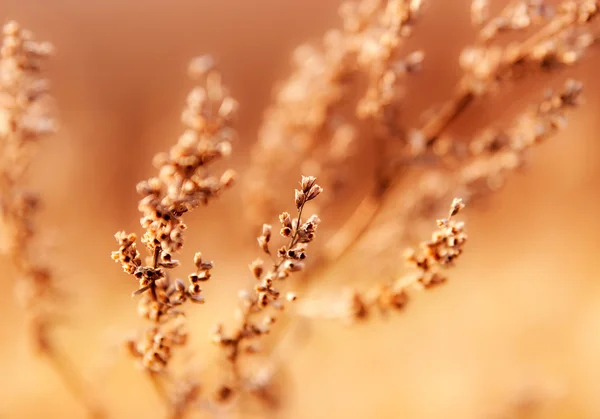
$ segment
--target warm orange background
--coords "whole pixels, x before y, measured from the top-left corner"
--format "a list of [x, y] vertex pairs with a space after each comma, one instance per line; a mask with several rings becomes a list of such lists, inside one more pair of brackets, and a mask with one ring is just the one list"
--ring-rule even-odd
[[[530, 86], [558, 85], [567, 75], [576, 76], [585, 83], [586, 104], [571, 117], [568, 130], [537, 149], [529, 173], [512, 175], [508, 187], [481, 207], [467, 211], [470, 239], [465, 256], [446, 287], [417, 297], [406, 313], [352, 328], [337, 323], [317, 322], [302, 325], [310, 331], [286, 358], [286, 408], [278, 415], [288, 418], [513, 418], [519, 405], [532, 401], [531, 418], [600, 418], [600, 266], [600, 229], [597, 215], [600, 209], [600, 119], [599, 51], [593, 51], [580, 66], [556, 77], [541, 77]], [[232, 166], [243, 175], [248, 153], [275, 82], [287, 76], [291, 51], [301, 42], [317, 40], [327, 28], [337, 25], [337, 0], [189, 0], [163, 1], [1, 0], [0, 19], [15, 18], [42, 39], [52, 41], [59, 51], [49, 68], [63, 125], [59, 136], [45, 142], [38, 156], [32, 183], [45, 192], [44, 230], [55, 247], [52, 259], [71, 292], [68, 323], [59, 335], [86, 375], [95, 382], [112, 418], [163, 417], [151, 386], [117, 347], [120, 340], [138, 326], [135, 301], [129, 296], [135, 285], [109, 258], [115, 230], [137, 230], [135, 183], [152, 173], [151, 156], [174, 141], [180, 130], [179, 113], [190, 85], [184, 74], [189, 57], [203, 53], [215, 54], [232, 93], [241, 103], [240, 122], [241, 144], [235, 144]], [[218, 320], [230, 321], [239, 286], [246, 283], [246, 264], [257, 255], [240, 212], [240, 189], [234, 189], [223, 199], [189, 219], [190, 231], [185, 258], [197, 248], [216, 261], [214, 280], [206, 285], [207, 305], [190, 308], [194, 344], [185, 353], [211, 370], [216, 350], [206, 343], [209, 327]], [[84, 413], [46, 365], [29, 353], [22, 314], [13, 299], [11, 268], [3, 266], [0, 339], [0, 418], [83, 417]], [[426, 68], [410, 83], [408, 112], [415, 122], [427, 105], [447, 98], [458, 75], [457, 54], [471, 38], [467, 0], [430, 2], [409, 46], [425, 48]], [[510, 99], [500, 100], [503, 106], [481, 106], [457, 123], [456, 132], [467, 133], [482, 120], [509, 115], [531, 99], [521, 87], [509, 90]], [[289, 195], [291, 183], [272, 186]]]

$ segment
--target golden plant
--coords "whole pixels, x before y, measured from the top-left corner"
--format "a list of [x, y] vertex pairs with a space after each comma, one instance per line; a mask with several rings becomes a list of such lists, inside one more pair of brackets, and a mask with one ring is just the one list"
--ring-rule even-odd
[[[450, 127], [477, 103], [493, 100], [494, 95], [518, 81], [551, 72], [556, 73], [579, 62], [596, 39], [594, 28], [600, 5], [596, 0], [563, 0], [555, 9], [542, 0], [515, 0], [492, 17], [486, 0], [472, 0], [470, 13], [477, 37], [457, 57], [462, 73], [450, 98], [429, 112], [419, 127], [403, 118], [409, 99], [406, 87], [427, 62], [425, 51], [406, 48], [407, 39], [418, 36], [419, 21], [427, 18], [427, 7], [419, 0], [359, 0], [341, 5], [342, 28], [328, 31], [319, 46], [300, 45], [294, 53], [292, 75], [280, 85], [267, 111], [242, 182], [243, 211], [248, 220], [270, 220], [286, 204], [276, 182], [303, 174], [294, 195], [294, 211], [279, 213], [281, 244], [277, 248], [272, 224], [263, 224], [257, 242], [262, 255], [248, 266], [255, 285], [239, 292], [233, 328], [220, 321], [208, 335], [217, 348], [220, 373], [211, 391], [205, 391], [207, 377], [192, 373], [189, 364], [178, 371], [173, 361], [196, 331], [189, 321], [190, 303], [211, 305], [203, 296], [204, 283], [211, 279], [215, 264], [197, 251], [186, 281], [177, 277], [182, 249], [191, 232], [183, 217], [216, 199], [235, 184], [236, 174], [231, 168], [214, 175], [217, 165], [232, 153], [239, 103], [231, 96], [213, 59], [207, 55], [192, 59], [188, 75], [199, 84], [188, 94], [181, 120], [185, 129], [170, 150], [154, 156], [155, 175], [137, 184], [142, 237], [123, 231], [115, 233], [118, 248], [111, 256], [137, 283], [132, 295], [138, 302], [138, 314], [148, 325], [124, 345], [153, 384], [169, 418], [183, 418], [196, 414], [245, 415], [247, 398], [260, 402], [262, 417], [271, 414], [277, 405], [274, 356], [293, 320], [331, 318], [367, 323], [375, 315], [405, 310], [413, 289], [430, 290], [447, 281], [446, 271], [462, 256], [467, 237], [464, 222], [455, 219], [467, 204], [471, 208], [502, 187], [512, 173], [526, 166], [530, 151], [566, 126], [566, 114], [580, 104], [583, 85], [568, 77], [559, 89], [548, 89], [538, 103], [522, 109], [509, 124], [499, 118], [478, 128], [466, 140], [455, 138]], [[43, 75], [43, 64], [53, 53], [52, 45], [38, 42], [14, 21], [4, 25], [0, 67], [0, 212], [7, 256], [17, 272], [19, 297], [32, 332], [34, 347], [48, 360], [91, 417], [110, 416], [110, 403], [97, 403], [93, 391], [52, 333], [62, 312], [63, 292], [40, 244], [37, 218], [41, 199], [26, 189], [28, 168], [33, 163], [35, 145], [57, 130], [48, 84]], [[368, 265], [372, 285], [349, 289], [345, 297], [309, 298], [307, 290], [315, 283], [331, 279], [343, 263]], [[442, 214], [450, 201], [447, 217], [439, 219], [430, 239], [400, 255], [407, 242], [420, 235], [424, 223]], [[348, 216], [338, 217], [337, 202], [350, 196], [358, 199]], [[313, 243], [318, 227], [325, 240]], [[306, 215], [311, 204], [319, 215]], [[402, 258], [410, 270], [400, 267]], [[285, 303], [300, 300], [294, 307]]]
[[56, 123], [52, 115], [52, 107], [48, 81], [43, 78], [43, 64], [53, 54], [53, 46], [49, 43], [35, 41], [32, 33], [20, 27], [18, 23], [11, 21], [4, 25], [0, 64], [0, 191], [1, 195], [0, 213], [7, 240], [6, 255], [12, 262], [17, 272], [17, 287], [18, 297], [26, 314], [34, 350], [45, 357], [71, 392], [86, 407], [91, 417], [104, 417], [104, 410], [93, 396], [87, 384], [59, 341], [52, 335], [61, 315], [60, 306], [64, 299], [64, 292], [60, 287], [52, 266], [45, 256], [46, 250], [39, 243], [39, 223], [36, 219], [41, 205], [41, 199], [36, 192], [27, 190], [27, 174], [33, 160], [36, 146], [42, 139], [56, 132]]

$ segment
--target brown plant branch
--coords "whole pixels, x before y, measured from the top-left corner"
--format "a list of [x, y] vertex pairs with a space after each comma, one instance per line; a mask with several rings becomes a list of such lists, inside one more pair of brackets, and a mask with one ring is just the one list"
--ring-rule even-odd
[[[430, 150], [441, 136], [458, 117], [467, 111], [477, 98], [490, 89], [492, 85], [510, 77], [514, 67], [529, 59], [542, 65], [553, 60], [561, 62], [561, 58], [550, 49], [546, 53], [536, 52], [536, 48], [567, 30], [590, 23], [597, 16], [599, 5], [596, 0], [585, 0], [577, 2], [569, 0], [562, 3], [561, 12], [527, 39], [518, 44], [511, 45], [504, 50], [502, 57], [484, 77], [477, 73], [478, 83], [474, 84], [474, 74], [470, 72], [466, 73], [457, 84], [453, 97], [444, 103], [434, 115], [428, 119], [418, 132], [419, 142], [425, 147], [418, 147], [419, 153]], [[321, 267], [337, 263], [358, 244], [376, 220], [377, 216], [395, 194], [393, 192], [398, 184], [405, 169], [402, 161], [391, 167], [388, 176], [381, 178], [374, 188], [363, 200], [334, 237], [328, 242], [323, 255], [314, 269], [321, 273]], [[497, 32], [490, 29], [493, 21], [480, 32], [483, 41], [488, 43]], [[501, 14], [505, 14], [515, 4], [509, 4]], [[563, 64], [568, 65], [574, 62], [562, 60]]]
[[167, 406], [169, 414], [175, 417], [183, 417], [186, 409], [181, 409], [178, 382], [165, 383], [165, 377], [169, 377], [169, 365], [175, 348], [186, 344], [188, 337], [187, 324], [182, 306], [185, 302], [204, 303], [201, 284], [211, 278], [212, 262], [204, 260], [200, 252], [194, 255], [195, 272], [188, 275], [188, 286], [180, 279], [173, 279], [169, 271], [179, 266], [179, 261], [173, 258], [183, 247], [187, 226], [183, 221], [184, 214], [220, 196], [223, 191], [233, 185], [235, 173], [229, 169], [218, 178], [207, 170], [212, 162], [230, 155], [234, 121], [238, 104], [228, 93], [221, 80], [221, 74], [215, 67], [212, 58], [204, 56], [194, 59], [190, 65], [190, 75], [202, 83], [191, 91], [181, 117], [186, 129], [168, 153], [159, 153], [153, 160], [159, 174], [138, 184], [137, 190], [142, 196], [138, 206], [142, 214], [140, 222], [146, 231], [141, 241], [147, 248], [149, 255], [144, 264], [137, 248], [137, 235], [120, 232], [115, 235], [120, 249], [112, 253], [112, 259], [121, 264], [123, 270], [138, 280], [138, 288], [132, 295], [142, 295], [138, 307], [140, 316], [150, 321], [150, 325], [139, 339], [128, 340], [127, 346], [131, 355], [140, 361], [158, 395]]
[[[313, 215], [303, 222], [302, 215], [306, 204], [321, 194], [322, 188], [316, 184], [316, 178], [303, 175], [300, 189], [295, 191], [295, 200], [297, 215], [293, 220], [287, 212], [282, 213], [279, 218], [282, 226], [280, 233], [284, 238], [288, 238], [288, 244], [279, 248], [275, 257], [269, 245], [272, 237], [272, 226], [267, 224], [263, 225], [262, 235], [257, 240], [262, 251], [273, 260], [273, 267], [266, 273], [263, 260], [258, 259], [249, 266], [255, 279], [260, 282], [254, 287], [254, 292], [240, 292], [241, 304], [238, 314], [239, 325], [231, 334], [226, 334], [222, 325], [218, 324], [212, 340], [223, 348], [231, 368], [232, 383], [221, 386], [218, 393], [218, 401], [224, 401], [245, 389], [246, 378], [241, 370], [241, 359], [243, 354], [250, 355], [260, 351], [257, 341], [260, 337], [269, 333], [277, 317], [273, 314], [266, 314], [267, 309], [283, 310], [285, 306], [280, 297], [282, 293], [274, 287], [276, 281], [284, 280], [294, 273], [304, 270], [307, 246], [314, 240], [316, 230], [320, 222], [318, 216]], [[293, 301], [297, 298], [294, 293], [287, 292], [286, 297], [287, 301]], [[261, 315], [265, 315], [262, 320], [256, 318]]]

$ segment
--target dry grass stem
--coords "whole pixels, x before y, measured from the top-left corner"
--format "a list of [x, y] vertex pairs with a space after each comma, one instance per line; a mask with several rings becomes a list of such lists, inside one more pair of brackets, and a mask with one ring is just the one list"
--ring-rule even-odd
[[456, 260], [462, 255], [464, 246], [467, 240], [464, 222], [455, 221], [455, 216], [465, 207], [462, 199], [455, 198], [452, 202], [447, 218], [437, 220], [437, 229], [433, 232], [430, 240], [421, 242], [418, 249], [409, 249], [405, 252], [404, 259], [408, 266], [412, 268], [414, 272], [404, 275], [392, 283], [381, 283], [365, 293], [354, 290], [350, 293], [347, 301], [340, 301], [330, 300], [325, 303], [310, 299], [299, 308], [299, 312], [305, 316], [313, 317], [339, 318], [357, 321], [366, 319], [376, 310], [382, 313], [386, 313], [391, 310], [402, 311], [410, 300], [408, 291], [412, 288], [423, 289], [430, 289], [447, 282], [447, 277], [443, 271], [454, 266]]
[[[231, 366], [231, 383], [223, 385], [219, 390], [218, 397], [219, 401], [225, 401], [248, 386], [255, 387], [252, 383], [256, 377], [246, 377], [242, 371], [242, 360], [261, 351], [259, 338], [269, 333], [277, 318], [276, 312], [285, 309], [285, 301], [291, 302], [296, 300], [296, 295], [292, 292], [288, 292], [284, 295], [275, 287], [276, 282], [284, 280], [294, 273], [303, 271], [305, 267], [306, 249], [314, 239], [321, 219], [315, 214], [303, 221], [302, 216], [306, 204], [321, 194], [322, 188], [316, 182], [316, 178], [311, 176], [303, 176], [300, 185], [300, 189], [295, 190], [295, 205], [297, 214], [294, 218], [287, 212], [281, 213], [279, 217], [281, 228], [279, 232], [281, 236], [288, 239], [288, 244], [280, 247], [275, 253], [270, 245], [272, 237], [272, 225], [263, 224], [262, 233], [257, 240], [262, 251], [272, 262], [272, 266], [267, 269], [263, 260], [258, 259], [251, 263], [249, 267], [254, 277], [258, 282], [252, 292], [240, 291], [241, 306], [236, 316], [239, 324], [232, 332], [226, 333], [222, 324], [218, 324], [213, 335], [213, 341], [222, 347]], [[263, 391], [265, 386], [258, 386]]]
[[[499, 189], [508, 173], [522, 167], [528, 150], [563, 126], [565, 110], [575, 104], [581, 88], [579, 82], [567, 81], [563, 92], [550, 94], [541, 107], [525, 111], [508, 131], [512, 139], [504, 148], [481, 151], [481, 138], [498, 130], [485, 128], [485, 135], [473, 135], [473, 140], [466, 143], [450, 139], [448, 131], [454, 121], [467, 112], [473, 104], [486, 100], [505, 85], [529, 75], [559, 69], [576, 64], [595, 40], [592, 26], [598, 13], [598, 2], [592, 0], [562, 1], [555, 11], [544, 2], [514, 1], [495, 17], [487, 17], [485, 2], [473, 2], [473, 23], [480, 29], [474, 46], [466, 47], [458, 59], [464, 74], [457, 83], [454, 95], [432, 113], [420, 129], [411, 130], [401, 125], [399, 108], [404, 98], [403, 89], [386, 91], [396, 95], [394, 100], [388, 99], [388, 106], [372, 107], [372, 115], [385, 115], [386, 138], [393, 139], [394, 148], [383, 146], [376, 140], [382, 134], [372, 122], [367, 131], [371, 136], [375, 132], [374, 141], [361, 140], [361, 144], [376, 143], [375, 186], [364, 197], [351, 216], [327, 241], [298, 289], [309, 286], [314, 278], [324, 278], [361, 244], [368, 243], [368, 252], [380, 253], [392, 251], [423, 224], [417, 221], [429, 219], [452, 194], [459, 194], [470, 202]], [[297, 61], [298, 69], [281, 90], [296, 88], [302, 93], [289, 102], [281, 100], [281, 92], [267, 116], [254, 156], [255, 170], [250, 182], [264, 185], [277, 170], [287, 170], [293, 162], [288, 160], [279, 166], [274, 157], [287, 154], [277, 149], [277, 144], [293, 145], [295, 137], [311, 147], [297, 149], [317, 155], [316, 160], [327, 162], [327, 153], [312, 151], [325, 149], [334, 136], [329, 125], [343, 121], [348, 126], [347, 114], [330, 104], [352, 100], [360, 83], [355, 77], [329, 78], [329, 56], [337, 56], [325, 48], [323, 53], [308, 55]], [[377, 10], [403, 5], [414, 12], [420, 9], [420, 2], [372, 2], [367, 0], [341, 7], [342, 16], [350, 10], [369, 17], [377, 15]], [[321, 65], [314, 73], [319, 75], [320, 92], [329, 92], [330, 80], [344, 80], [343, 89], [335, 88], [335, 102], [312, 94], [297, 75], [309, 71], [316, 61]], [[320, 104], [326, 109], [325, 130], [312, 130], [310, 119], [303, 117], [302, 109], [319, 109]], [[385, 37], [371, 27], [376, 20], [362, 20], [358, 27], [366, 33], [375, 33], [382, 49], [386, 48]], [[261, 211], [271, 211], [264, 205], [273, 201], [272, 197], [251, 193], [252, 199], [259, 197], [257, 208]], [[514, 32], [514, 37], [525, 35], [525, 40], [502, 43], [502, 35]], [[419, 187], [407, 189], [405, 179], [414, 178], [415, 173]], [[419, 174], [420, 162], [432, 161], [425, 173]], [[352, 179], [334, 166], [335, 178]], [[402, 56], [401, 43], [396, 43], [393, 56]], [[413, 14], [403, 22], [409, 27], [415, 24]], [[393, 206], [399, 208], [390, 216], [384, 212]], [[424, 57], [419, 52], [419, 64]], [[275, 151], [270, 158], [268, 150]]]
[[120, 232], [115, 235], [120, 248], [112, 254], [112, 258], [122, 265], [124, 271], [134, 277], [138, 283], [138, 288], [132, 295], [141, 295], [138, 307], [139, 315], [152, 323], [139, 338], [127, 342], [129, 352], [140, 361], [142, 366], [148, 373], [161, 397], [170, 399], [169, 391], [163, 388], [169, 376], [167, 367], [175, 349], [187, 343], [188, 331], [183, 305], [188, 302], [205, 303], [200, 284], [211, 279], [212, 262], [204, 259], [201, 253], [196, 253], [193, 260], [195, 269], [188, 277], [187, 285], [180, 279], [171, 277], [169, 271], [180, 265], [174, 257], [182, 248], [187, 227], [183, 220], [183, 215], [217, 197], [233, 184], [235, 174], [231, 169], [217, 177], [211, 174], [209, 167], [214, 161], [228, 156], [231, 151], [231, 142], [236, 135], [233, 125], [237, 109], [237, 102], [229, 96], [211, 57], [198, 57], [190, 65], [190, 73], [193, 78], [200, 79], [201, 84], [189, 93], [182, 117], [186, 129], [168, 153], [158, 153], [153, 160], [158, 172], [157, 176], [137, 184], [137, 191], [142, 197], [139, 203], [139, 209], [142, 214], [140, 223], [146, 230], [142, 240], [149, 254], [144, 263], [138, 250], [136, 234]]
[[[266, 113], [253, 154], [253, 164], [247, 180], [246, 194], [251, 218], [270, 216], [274, 214], [279, 203], [268, 186], [271, 180], [285, 175], [290, 168], [295, 166], [319, 176], [324, 186], [330, 193], [324, 203], [331, 204], [343, 192], [354, 184], [358, 174], [345, 169], [353, 159], [361, 160], [360, 154], [365, 146], [374, 148], [384, 156], [404, 134], [396, 123], [404, 93], [404, 84], [408, 76], [418, 70], [423, 59], [422, 51], [402, 52], [403, 40], [412, 34], [412, 28], [422, 5], [422, 1], [408, 0], [365, 0], [358, 2], [344, 2], [340, 8], [343, 28], [330, 30], [324, 35], [320, 49], [304, 44], [294, 51], [294, 72], [279, 88], [274, 103]], [[381, 159], [376, 172], [386, 172], [386, 161]]]
[[[477, 45], [464, 49], [460, 57], [460, 64], [465, 74], [457, 84], [454, 96], [442, 105], [425, 123], [419, 130], [412, 131], [404, 154], [395, 161], [389, 162], [387, 176], [366, 196], [353, 214], [328, 243], [321, 257], [321, 263], [325, 265], [334, 263], [352, 250], [370, 230], [380, 213], [398, 193], [403, 176], [407, 174], [407, 165], [411, 159], [422, 159], [423, 154], [434, 154], [443, 168], [443, 159], [450, 155], [455, 157], [464, 155], [465, 146], [459, 142], [448, 141], [443, 135], [452, 123], [479, 99], [500, 89], [502, 84], [539, 69], [544, 70], [559, 68], [577, 63], [595, 39], [589, 26], [594, 22], [598, 12], [598, 2], [593, 0], [574, 1], [568, 0], [561, 3], [554, 14], [544, 2], [515, 1], [509, 4], [497, 17], [490, 19], [480, 30]], [[505, 47], [494, 43], [503, 32], [532, 30], [534, 32], [523, 41], [510, 43]], [[474, 8], [478, 9], [484, 6], [475, 4]], [[416, 215], [412, 212], [410, 220]]]
[[52, 267], [44, 258], [46, 251], [39, 244], [39, 227], [36, 219], [42, 204], [38, 194], [27, 189], [27, 176], [29, 167], [34, 163], [35, 150], [42, 139], [55, 133], [57, 125], [52, 113], [52, 102], [49, 92], [49, 83], [43, 76], [43, 65], [53, 52], [53, 47], [50, 43], [35, 41], [32, 33], [24, 29], [14, 20], [4, 24], [0, 63], [0, 215], [7, 245], [4, 251], [16, 269], [18, 299], [24, 308], [32, 342], [36, 352], [44, 356], [74, 397], [84, 406], [91, 417], [104, 417], [104, 412], [93, 396], [79, 370], [60, 346], [52, 334], [60, 314], [60, 304], [64, 302], [64, 291], [60, 289]]

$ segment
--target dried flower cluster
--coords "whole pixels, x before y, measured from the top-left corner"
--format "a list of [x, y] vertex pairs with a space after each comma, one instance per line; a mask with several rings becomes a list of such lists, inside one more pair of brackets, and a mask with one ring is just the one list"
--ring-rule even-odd
[[38, 353], [44, 356], [72, 394], [86, 409], [90, 417], [104, 417], [104, 412], [95, 400], [79, 372], [52, 333], [60, 313], [59, 306], [64, 300], [64, 291], [60, 288], [52, 267], [43, 257], [45, 251], [38, 242], [40, 233], [37, 220], [41, 205], [41, 200], [37, 193], [27, 189], [28, 168], [34, 163], [35, 149], [41, 140], [56, 132], [57, 125], [53, 115], [52, 99], [49, 93], [49, 83], [43, 76], [44, 63], [54, 53], [51, 43], [35, 41], [32, 33], [24, 29], [15, 21], [10, 21], [3, 26], [3, 38], [0, 53], [0, 225], [6, 244], [5, 252], [16, 269], [18, 299], [24, 307], [34, 347]]
[[[457, 83], [453, 96], [432, 112], [420, 129], [414, 130], [404, 129], [409, 134], [406, 142], [400, 134], [396, 139], [401, 145], [401, 153], [385, 153], [386, 159], [379, 167], [386, 167], [384, 176], [376, 181], [376, 186], [364, 199], [343, 227], [329, 241], [324, 252], [323, 263], [334, 262], [355, 247], [372, 228], [382, 211], [391, 207], [401, 208], [401, 213], [393, 216], [395, 224], [406, 230], [418, 226], [416, 219], [428, 219], [449, 194], [463, 194], [464, 184], [471, 181], [447, 174], [456, 172], [456, 164], [465, 165], [476, 149], [477, 136], [466, 142], [453, 139], [448, 132], [453, 122], [473, 105], [501, 89], [503, 85], [532, 73], [556, 69], [575, 64], [595, 39], [590, 25], [598, 15], [598, 2], [593, 0], [563, 1], [555, 8], [543, 1], [535, 0], [511, 1], [497, 17], [489, 18], [485, 12], [487, 1], [473, 1], [473, 21], [481, 26], [476, 44], [464, 49], [459, 59], [464, 74]], [[517, 37], [521, 32], [527, 35], [525, 40], [502, 43], [500, 36], [512, 32]], [[412, 179], [416, 174], [422, 187], [406, 190], [406, 179]], [[418, 176], [423, 162], [427, 162], [429, 170], [423, 175]], [[463, 170], [475, 177], [472, 166]], [[387, 242], [381, 242], [380, 249], [387, 248]], [[495, 163], [502, 158], [487, 158]], [[412, 211], [402, 213], [408, 205]], [[486, 164], [478, 164], [480, 172]], [[449, 183], [447, 178], [454, 179], [455, 183]], [[435, 171], [444, 173], [439, 177]]]
[[464, 222], [455, 220], [455, 216], [465, 207], [462, 199], [455, 198], [452, 202], [447, 218], [437, 220], [437, 229], [432, 234], [430, 240], [421, 242], [418, 249], [408, 249], [405, 253], [404, 257], [406, 264], [414, 270], [390, 283], [381, 283], [366, 292], [352, 291], [344, 302], [331, 299], [323, 301], [313, 300], [302, 304], [299, 311], [303, 315], [314, 318], [338, 318], [355, 321], [367, 319], [375, 310], [385, 314], [391, 310], [399, 311], [405, 308], [410, 298], [408, 293], [411, 288], [424, 289], [431, 289], [448, 281], [444, 270], [453, 267], [456, 260], [462, 255], [464, 246], [467, 240]]
[[[386, 230], [393, 241], [379, 239], [380, 247], [389, 250], [398, 249], [411, 234], [411, 226], [397, 223], [398, 214], [403, 219], [409, 219], [418, 225], [417, 221], [441, 210], [441, 203], [455, 193], [460, 193], [466, 202], [473, 204], [498, 191], [506, 182], [508, 175], [524, 167], [528, 161], [528, 153], [536, 146], [542, 144], [550, 137], [566, 127], [567, 119], [566, 112], [579, 105], [582, 88], [582, 83], [570, 79], [565, 82], [563, 88], [557, 91], [548, 90], [543, 99], [516, 117], [514, 121], [506, 128], [487, 128], [475, 136], [461, 153], [461, 157], [453, 166], [432, 168], [417, 178], [418, 187], [408, 191], [402, 197], [402, 202], [382, 224], [381, 228]], [[375, 229], [372, 234], [381, 236], [379, 229]]]
[[510, 127], [505, 130], [486, 129], [483, 133], [475, 137], [469, 146], [470, 157], [458, 173], [458, 183], [464, 187], [469, 197], [497, 190], [505, 183], [506, 175], [522, 167], [526, 162], [527, 153], [533, 147], [543, 142], [560, 130], [565, 128], [567, 123], [565, 112], [578, 105], [583, 86], [580, 82], [571, 79], [566, 81], [561, 90], [556, 92], [549, 89], [542, 101], [519, 115]]
[[[386, 65], [386, 60], [363, 60], [364, 68], [352, 61], [357, 55], [344, 55], [345, 61], [335, 59], [348, 49], [341, 48], [317, 50], [307, 47], [296, 61], [296, 70], [279, 91], [274, 104], [268, 112], [255, 149], [253, 171], [249, 181], [257, 188], [249, 187], [249, 204], [259, 211], [270, 211], [274, 197], [268, 195], [264, 186], [275, 176], [282, 176], [291, 165], [300, 161], [321, 176], [332, 191], [329, 195], [335, 199], [341, 180], [358, 185], [336, 162], [348, 162], [348, 153], [340, 160], [330, 159], [329, 151], [339, 132], [353, 132], [352, 141], [339, 141], [361, 150], [374, 145], [377, 158], [374, 175], [374, 186], [346, 222], [328, 241], [302, 286], [309, 286], [311, 278], [326, 277], [342, 258], [358, 247], [374, 254], [386, 253], [386, 265], [391, 260], [389, 252], [395, 252], [427, 220], [453, 195], [460, 195], [470, 202], [497, 190], [504, 182], [508, 174], [523, 166], [529, 150], [562, 127], [566, 110], [575, 104], [581, 88], [579, 83], [568, 80], [562, 92], [550, 93], [541, 105], [524, 111], [507, 130], [488, 129], [468, 141], [459, 141], [449, 136], [452, 123], [472, 107], [514, 81], [536, 72], [559, 69], [577, 63], [594, 40], [591, 25], [597, 15], [598, 1], [563, 1], [556, 8], [540, 0], [511, 1], [496, 17], [489, 17], [487, 1], [475, 0], [472, 5], [472, 21], [480, 30], [474, 45], [466, 48], [458, 58], [463, 73], [451, 98], [430, 112], [420, 129], [410, 129], [401, 124], [399, 107], [405, 99], [402, 87], [409, 80], [386, 73], [387, 80], [394, 80], [396, 89], [386, 89], [386, 100], [366, 100], [370, 97], [383, 97], [373, 86], [383, 86], [368, 80], [380, 80], [377, 76]], [[373, 1], [365, 0], [341, 7], [345, 28], [340, 37], [324, 39], [362, 39], [363, 34], [381, 34], [381, 11], [399, 10], [402, 4], [414, 13], [419, 10], [420, 2]], [[385, 37], [375, 37], [364, 51], [387, 51], [378, 57], [402, 57], [402, 42], [390, 49]], [[405, 65], [406, 73], [418, 68], [423, 58], [423, 53], [404, 54], [413, 65]], [[414, 22], [414, 14], [395, 27], [403, 36], [408, 35]], [[503, 147], [485, 146], [485, 137], [510, 138]], [[358, 104], [352, 119], [346, 106], [359, 96]], [[356, 93], [365, 85], [370, 87], [364, 97]], [[348, 35], [348, 28], [353, 28], [359, 36], [354, 38]], [[346, 20], [356, 12], [362, 19]], [[354, 173], [364, 178], [365, 169]], [[370, 74], [366, 81], [358, 75]], [[377, 57], [366, 53], [362, 57]], [[336, 63], [348, 63], [344, 68]], [[330, 77], [338, 73], [345, 77]], [[289, 153], [290, 148], [301, 152]]]
[[[497, 17], [483, 20], [485, 14], [481, 14], [472, 20], [485, 22], [479, 32], [479, 39], [476, 45], [465, 48], [460, 55], [459, 62], [464, 74], [457, 84], [454, 96], [441, 107], [426, 123], [420, 130], [414, 132], [412, 140], [414, 151], [419, 153], [429, 149], [440, 139], [446, 128], [476, 100], [487, 93], [499, 90], [500, 84], [532, 72], [535, 68], [549, 69], [575, 64], [594, 40], [588, 24], [598, 15], [598, 2], [594, 0], [585, 0], [579, 1], [567, 0], [560, 3], [556, 10], [543, 1], [524, 0], [509, 3]], [[533, 32], [525, 40], [512, 42], [505, 45], [496, 42], [502, 33], [527, 30]], [[448, 150], [448, 147], [440, 146], [434, 149], [438, 154]], [[480, 4], [475, 9], [485, 9], [480, 1], [475, 3]]]
[[[333, 202], [344, 186], [353, 184], [359, 174], [348, 169], [348, 158], [361, 155], [365, 149], [376, 149], [381, 158], [398, 144], [403, 134], [398, 124], [398, 120], [406, 76], [418, 70], [424, 55], [421, 51], [402, 53], [403, 39], [411, 35], [414, 22], [423, 2], [419, 0], [364, 0], [360, 2], [344, 2], [339, 11], [343, 21], [342, 28], [328, 31], [323, 37], [321, 49], [305, 44], [296, 49], [293, 59], [295, 70], [278, 90], [275, 103], [266, 113], [253, 154], [253, 162], [245, 189], [252, 218], [273, 215], [279, 205], [268, 186], [273, 178], [284, 176], [291, 167], [298, 166], [318, 176], [329, 192], [327, 202]], [[375, 170], [383, 176], [386, 164], [382, 159]]]
[[423, 289], [429, 289], [446, 282], [447, 278], [442, 270], [453, 266], [457, 258], [462, 254], [464, 245], [467, 239], [467, 235], [464, 231], [464, 222], [458, 222], [453, 219], [464, 206], [462, 200], [455, 198], [451, 205], [448, 217], [437, 221], [438, 228], [432, 235], [430, 240], [422, 242], [419, 250], [409, 249], [404, 256], [407, 264], [415, 269], [415, 273], [403, 277], [391, 284], [383, 284], [369, 292], [364, 294], [356, 292], [352, 293], [350, 308], [350, 316], [357, 320], [366, 318], [374, 308], [384, 312], [391, 310], [402, 310], [409, 301], [408, 288], [416, 286]]
[[50, 344], [48, 334], [52, 319], [52, 304], [57, 295], [55, 279], [49, 266], [42, 263], [35, 247], [37, 231], [35, 219], [40, 207], [40, 200], [36, 193], [25, 190], [26, 176], [34, 156], [34, 148], [40, 140], [54, 132], [56, 125], [51, 116], [48, 100], [49, 85], [42, 75], [42, 64], [53, 52], [51, 44], [35, 41], [31, 33], [23, 29], [15, 22], [9, 22], [4, 27], [0, 66], [0, 164], [1, 212], [3, 224], [7, 231], [8, 253], [18, 270], [20, 296], [29, 317], [35, 343], [39, 351], [47, 351]]
[[204, 299], [201, 294], [201, 283], [210, 279], [213, 262], [203, 260], [201, 253], [196, 253], [194, 259], [195, 271], [188, 276], [188, 285], [179, 279], [172, 279], [167, 272], [180, 264], [173, 256], [183, 247], [186, 226], [182, 217], [187, 212], [219, 196], [222, 191], [233, 184], [234, 174], [230, 169], [217, 178], [207, 170], [211, 163], [230, 154], [232, 141], [235, 136], [233, 125], [238, 103], [229, 96], [221, 81], [221, 74], [215, 69], [211, 57], [200, 57], [191, 62], [190, 72], [193, 78], [201, 78], [204, 84], [193, 89], [188, 96], [182, 119], [186, 129], [168, 153], [161, 153], [155, 156], [154, 163], [159, 175], [137, 184], [137, 191], [142, 197], [139, 203], [139, 210], [143, 214], [140, 223], [146, 230], [142, 240], [150, 255], [144, 264], [136, 245], [136, 235], [120, 232], [115, 235], [120, 248], [112, 254], [112, 258], [122, 265], [124, 271], [137, 279], [139, 285], [134, 295], [143, 294], [139, 303], [139, 314], [153, 323], [139, 341], [128, 341], [130, 352], [142, 361], [142, 365], [151, 372], [160, 372], [165, 370], [172, 355], [172, 349], [185, 344], [187, 337], [185, 318], [180, 306], [187, 301], [203, 303]]
[[[223, 348], [232, 367], [232, 384], [223, 386], [218, 393], [221, 400], [227, 399], [244, 385], [244, 379], [241, 369], [241, 355], [260, 352], [259, 337], [269, 333], [276, 320], [275, 314], [266, 310], [271, 307], [277, 311], [283, 310], [285, 306], [280, 292], [276, 287], [276, 282], [284, 280], [294, 273], [304, 270], [307, 247], [314, 239], [320, 220], [316, 214], [303, 221], [302, 216], [306, 204], [320, 195], [323, 189], [316, 182], [316, 178], [311, 176], [302, 176], [300, 189], [295, 191], [295, 204], [298, 216], [292, 218], [286, 211], [280, 214], [279, 219], [281, 224], [280, 235], [289, 240], [288, 244], [280, 247], [274, 255], [271, 249], [272, 225], [263, 224], [262, 233], [258, 238], [258, 244], [261, 249], [273, 262], [271, 269], [266, 269], [263, 261], [258, 259], [251, 263], [249, 267], [254, 277], [258, 282], [252, 292], [242, 291], [240, 295], [241, 305], [237, 313], [238, 325], [235, 330], [227, 335], [222, 324], [217, 325], [212, 340]], [[289, 291], [285, 296], [286, 301], [296, 301], [296, 295]]]

